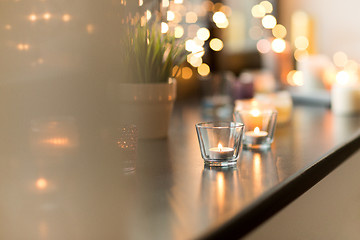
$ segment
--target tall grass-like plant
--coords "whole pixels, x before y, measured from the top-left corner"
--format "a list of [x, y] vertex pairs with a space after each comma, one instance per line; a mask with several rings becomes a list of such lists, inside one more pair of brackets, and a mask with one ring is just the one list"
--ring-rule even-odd
[[122, 59], [122, 67], [124, 67], [125, 76], [123, 81], [130, 83], [166, 83], [170, 77], [174, 77], [173, 72], [173, 68], [175, 65], [179, 65], [184, 61], [186, 56], [185, 53], [184, 45], [177, 42], [174, 36], [169, 33], [162, 34], [158, 26], [154, 24], [151, 26], [147, 24], [143, 26], [138, 24], [129, 27], [127, 36], [124, 36], [122, 43], [123, 48]]

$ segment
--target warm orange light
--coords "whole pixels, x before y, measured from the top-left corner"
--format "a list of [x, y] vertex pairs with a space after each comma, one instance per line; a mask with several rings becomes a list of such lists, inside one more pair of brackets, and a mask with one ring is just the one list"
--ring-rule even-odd
[[68, 138], [52, 138], [44, 140], [44, 143], [56, 146], [64, 146], [68, 145], [69, 141]]
[[41, 190], [45, 189], [48, 185], [48, 184], [47, 180], [43, 178], [39, 178], [36, 182], [36, 187], [40, 190]]
[[62, 20], [65, 22], [69, 22], [71, 20], [71, 16], [69, 14], [65, 14], [62, 16]]
[[220, 152], [223, 151], [223, 147], [221, 143], [219, 143], [218, 146], [218, 148]]
[[31, 14], [29, 17], [29, 20], [33, 22], [35, 22], [37, 20], [37, 16], [35, 14]]
[[279, 24], [277, 24], [272, 30], [273, 36], [277, 38], [285, 38], [287, 34], [287, 30], [286, 29], [283, 25]]
[[254, 132], [255, 134], [259, 134], [260, 132], [260, 131], [259, 127], [255, 127]]
[[216, 26], [219, 28], [227, 28], [229, 25], [229, 21], [226, 19], [225, 21], [220, 23], [216, 23]]
[[256, 117], [260, 116], [260, 111], [258, 109], [255, 109], [251, 110], [250, 114], [254, 117]]
[[210, 71], [210, 67], [205, 63], [202, 63], [198, 68], [197, 70], [199, 74], [200, 75], [204, 77], [208, 75], [209, 75]]
[[198, 19], [198, 17], [196, 13], [194, 12], [189, 12], [185, 14], [187, 15], [186, 16], [185, 19], [186, 23], [196, 23]]
[[94, 31], [94, 25], [90, 24], [89, 23], [86, 27], [87, 32], [90, 34], [92, 34]]
[[43, 17], [45, 20], [49, 20], [51, 18], [51, 14], [49, 13], [45, 13], [43, 16]]
[[183, 67], [182, 70], [182, 78], [185, 79], [190, 79], [192, 77], [193, 73], [191, 68], [187, 67]]
[[223, 48], [223, 43], [220, 39], [216, 38], [213, 38], [209, 43], [210, 48], [215, 51], [221, 51]]

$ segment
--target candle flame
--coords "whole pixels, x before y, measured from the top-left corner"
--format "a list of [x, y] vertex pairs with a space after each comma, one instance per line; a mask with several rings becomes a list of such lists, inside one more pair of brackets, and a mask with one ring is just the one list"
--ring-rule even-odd
[[255, 133], [257, 134], [261, 132], [260, 131], [259, 127], [255, 127], [254, 132]]
[[222, 147], [221, 143], [219, 143], [218, 146], [219, 151], [221, 152], [223, 149], [223, 145]]
[[255, 117], [258, 117], [260, 115], [260, 111], [257, 109], [253, 109], [255, 110], [251, 110], [251, 115]]

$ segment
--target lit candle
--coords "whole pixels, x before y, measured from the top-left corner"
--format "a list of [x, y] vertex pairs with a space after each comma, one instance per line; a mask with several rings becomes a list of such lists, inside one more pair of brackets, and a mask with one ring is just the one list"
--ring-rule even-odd
[[220, 142], [218, 145], [218, 147], [214, 147], [209, 149], [210, 153], [210, 158], [213, 159], [220, 159], [222, 160], [229, 159], [233, 158], [234, 153], [234, 149], [233, 148], [225, 147], [222, 146]]
[[259, 127], [255, 127], [254, 131], [249, 131], [245, 132], [245, 135], [247, 142], [252, 142], [250, 143], [257, 145], [255, 144], [259, 144], [263, 142], [264, 142], [268, 135], [268, 132], [264, 131], [260, 131]]
[[332, 86], [331, 95], [331, 107], [333, 112], [338, 115], [347, 115], [356, 114], [360, 113], [360, 83], [357, 83], [356, 80], [350, 79], [350, 74], [344, 71], [342, 71], [337, 74], [336, 79], [336, 83]]

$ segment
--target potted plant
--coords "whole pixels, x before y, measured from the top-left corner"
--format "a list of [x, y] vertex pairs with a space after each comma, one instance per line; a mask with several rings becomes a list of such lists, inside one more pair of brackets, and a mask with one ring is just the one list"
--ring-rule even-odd
[[174, 36], [169, 33], [164, 34], [160, 32], [159, 27], [154, 23], [151, 27], [147, 24], [143, 25], [138, 24], [129, 27], [126, 34], [122, 42], [123, 49], [121, 66], [123, 67], [123, 76], [117, 90], [117, 94], [120, 106], [123, 121], [136, 125], [139, 133], [139, 138], [163, 138], [167, 136], [169, 123], [176, 95], [176, 81], [174, 77], [173, 70], [174, 66], [179, 66], [185, 59], [184, 45], [178, 44]]

